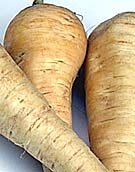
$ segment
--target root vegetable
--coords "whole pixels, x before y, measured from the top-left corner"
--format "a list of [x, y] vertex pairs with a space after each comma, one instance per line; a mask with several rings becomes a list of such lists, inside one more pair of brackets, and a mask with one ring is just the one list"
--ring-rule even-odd
[[86, 61], [86, 77], [85, 81], [86, 93], [86, 100], [87, 110], [89, 121], [89, 126], [91, 146], [94, 152], [100, 159], [107, 168], [116, 171], [121, 171], [127, 172], [135, 170], [135, 103], [135, 33], [135, 13], [126, 12], [128, 13], [122, 13], [103, 23], [97, 27], [89, 37], [89, 42], [88, 53]]
[[37, 4], [20, 12], [12, 21], [9, 26], [6, 33], [4, 44], [6, 49], [16, 62], [21, 67], [28, 77], [32, 82], [40, 91], [46, 98], [49, 103], [62, 120], [64, 120], [70, 127], [72, 126], [71, 107], [71, 92], [72, 84], [83, 61], [85, 56], [86, 50], [87, 40], [85, 32], [82, 24], [73, 12], [65, 8], [57, 6], [50, 4]]
[[[11, 26], [9, 25], [5, 40], [5, 46], [8, 51], [14, 59], [31, 80], [36, 86], [43, 95], [44, 95], [60, 117], [71, 127], [72, 126], [71, 105], [71, 90], [73, 81], [80, 67], [83, 62], [86, 50], [86, 44], [87, 42], [85, 32], [82, 25], [77, 17], [70, 11], [64, 8], [51, 5], [45, 5], [42, 0], [35, 0], [33, 5], [42, 4], [38, 8], [32, 7], [23, 11], [23, 13], [19, 13], [15, 19], [13, 19]], [[21, 36], [21, 42], [19, 37], [19, 40], [13, 39], [9, 40], [17, 35], [20, 37], [20, 31], [22, 31]], [[25, 56], [19, 56], [26, 47], [28, 47], [26, 51]], [[32, 28], [34, 31], [29, 37], [27, 36]], [[35, 40], [32, 44], [32, 48], [29, 44], [29, 40], [31, 44], [31, 39]], [[54, 15], [53, 11], [57, 13]], [[16, 24], [19, 17], [20, 19]], [[44, 19], [44, 23], [42, 20], [39, 19]], [[38, 48], [37, 45], [37, 39], [38, 41]], [[15, 46], [18, 45], [19, 49]], [[34, 23], [32, 27], [31, 26], [32, 23]], [[42, 22], [42, 26], [40, 29], [41, 24]], [[27, 15], [23, 14], [27, 13]]]
[[49, 106], [45, 99], [36, 89], [27, 78], [21, 70], [7, 53], [1, 45], [0, 48], [0, 133], [12, 141], [16, 144], [22, 147], [26, 150], [32, 155], [39, 160], [45, 165], [51, 169], [55, 172], [63, 171], [64, 172], [103, 172], [108, 172], [105, 168], [92, 152], [88, 148], [83, 141], [81, 141], [75, 133], [59, 118]]

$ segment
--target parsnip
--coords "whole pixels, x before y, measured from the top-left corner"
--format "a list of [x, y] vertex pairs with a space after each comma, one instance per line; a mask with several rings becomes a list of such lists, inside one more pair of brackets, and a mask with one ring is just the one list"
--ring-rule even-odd
[[135, 13], [129, 12], [125, 13], [122, 13], [103, 23], [98, 26], [89, 37], [89, 44], [87, 57], [86, 62], [86, 78], [85, 82], [86, 92], [86, 99], [87, 111], [89, 120], [89, 124], [91, 147], [94, 152], [106, 166], [108, 168], [115, 171], [128, 172], [135, 171], [135, 33]]
[[87, 41], [86, 35], [82, 24], [79, 20], [74, 13], [67, 9], [62, 7], [49, 4], [38, 4], [25, 9], [18, 14], [12, 21], [9, 26], [6, 33], [5, 38], [4, 44], [6, 49], [16, 62], [21, 67], [28, 77], [32, 82], [46, 98], [49, 103], [62, 120], [64, 120], [70, 127], [72, 126], [71, 103], [71, 90], [73, 82], [81, 65], [82, 65], [85, 55], [86, 51]]
[[[9, 25], [5, 40], [5, 46], [8, 51], [14, 59], [40, 91], [44, 95], [55, 110], [61, 118], [63, 120], [71, 127], [72, 126], [71, 103], [71, 92], [72, 84], [77, 73], [80, 67], [83, 62], [86, 50], [86, 44], [87, 42], [85, 32], [82, 25], [77, 17], [70, 11], [64, 8], [52, 5], [47, 5], [43, 4], [43, 0], [35, 0], [33, 5], [42, 4], [38, 8], [32, 7], [28, 9], [24, 10], [20, 13], [14, 18], [11, 25]], [[20, 55], [18, 59], [18, 54], [22, 54], [23, 48], [25, 49], [27, 48], [25, 57]], [[34, 32], [28, 38], [27, 34], [29, 34], [30, 30], [34, 29]], [[21, 32], [21, 39], [14, 39], [18, 34], [20, 38], [20, 30]], [[36, 40], [32, 43], [32, 47], [29, 46], [29, 40], [31, 44], [31, 39]], [[35, 21], [33, 27], [31, 27], [31, 21]], [[17, 18], [22, 18], [17, 23], [16, 23]], [[39, 27], [42, 22], [42, 26], [40, 29]], [[44, 24], [42, 20], [39, 19], [44, 19]], [[54, 16], [53, 10], [56, 14]], [[52, 21], [54, 26], [52, 28]], [[38, 41], [38, 48], [37, 45], [37, 39]], [[25, 46], [24, 43], [24, 38], [25, 40]], [[12, 53], [12, 48], [14, 50]], [[27, 15], [23, 14], [27, 13]], [[48, 42], [46, 45], [46, 41]], [[20, 47], [18, 50], [18, 46]]]
[[66, 124], [57, 116], [49, 106], [45, 99], [36, 89], [27, 78], [25, 75], [12, 59], [1, 46], [0, 49], [0, 133], [12, 141], [16, 144], [22, 147], [26, 150], [32, 155], [39, 160], [45, 165], [51, 169], [55, 172], [63, 171], [64, 172], [108, 172], [105, 168], [92, 152], [89, 149]]

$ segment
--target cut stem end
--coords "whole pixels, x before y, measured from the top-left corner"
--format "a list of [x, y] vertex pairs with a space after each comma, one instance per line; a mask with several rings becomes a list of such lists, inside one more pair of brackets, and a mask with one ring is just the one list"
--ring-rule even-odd
[[33, 4], [31, 5], [33, 6], [39, 4], [43, 4], [44, 2], [43, 1], [45, 0], [34, 0]]

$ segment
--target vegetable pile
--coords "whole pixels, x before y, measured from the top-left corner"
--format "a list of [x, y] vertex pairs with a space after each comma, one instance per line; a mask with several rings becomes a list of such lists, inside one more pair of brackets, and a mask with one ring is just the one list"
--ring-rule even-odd
[[[0, 133], [13, 142], [23, 148], [38, 160], [50, 170], [57, 172], [110, 172], [115, 171], [124, 172], [131, 172], [135, 171], [135, 139], [134, 135], [135, 123], [135, 106], [134, 91], [135, 79], [134, 75], [135, 53], [134, 47], [135, 43], [134, 33], [135, 25], [135, 12], [122, 13], [99, 25], [88, 38], [88, 47], [86, 34], [82, 23], [73, 12], [66, 8], [50, 4], [43, 4], [43, 0], [35, 0], [32, 6], [25, 9], [15, 16], [9, 25], [6, 32], [4, 42], [4, 47], [0, 44]], [[84, 61], [85, 65], [85, 78], [86, 106], [88, 118], [88, 123], [91, 147], [90, 149], [75, 133], [72, 129], [71, 94], [72, 86], [77, 74]]]

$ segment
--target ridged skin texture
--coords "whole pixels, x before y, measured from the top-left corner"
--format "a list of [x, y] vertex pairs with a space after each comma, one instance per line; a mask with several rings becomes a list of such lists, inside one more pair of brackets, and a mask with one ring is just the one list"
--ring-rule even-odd
[[7, 53], [1, 45], [0, 48], [0, 133], [12, 141], [16, 144], [22, 147], [49, 168], [55, 172], [94, 172], [108, 172], [102, 164], [90, 150], [86, 145], [67, 125], [67, 124], [60, 119], [49, 106], [49, 105], [45, 99], [30, 82], [25, 75], [12, 59]]
[[60, 118], [66, 122], [70, 126], [72, 126], [71, 103], [71, 92], [72, 84], [76, 76], [79, 69], [83, 62], [86, 52], [87, 40], [85, 32], [83, 26], [79, 20], [74, 13], [69, 10], [65, 8], [49, 4], [43, 4], [41, 5], [37, 5], [27, 8], [22, 11], [13, 19], [8, 28], [6, 34], [4, 44], [6, 49], [13, 58], [17, 63], [23, 70], [32, 82], [40, 91], [44, 95], [48, 101]]
[[86, 92], [86, 98], [87, 112], [89, 120], [89, 129], [91, 145], [93, 151], [99, 158], [107, 168], [115, 171], [126, 172], [131, 172], [135, 171], [135, 13], [126, 12], [128, 13], [122, 13], [103, 23], [97, 27], [89, 37], [89, 44], [87, 57], [86, 62], [86, 78], [85, 82]]

